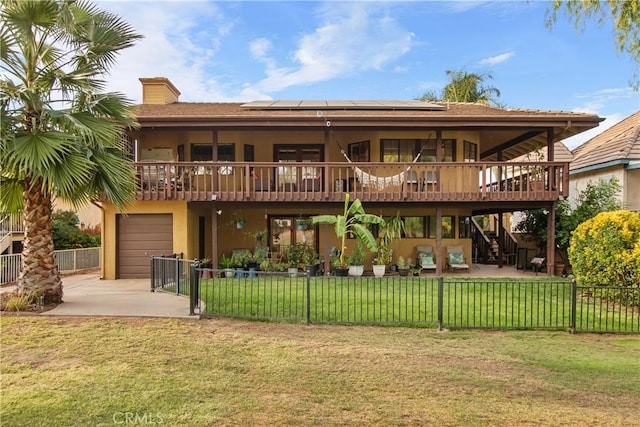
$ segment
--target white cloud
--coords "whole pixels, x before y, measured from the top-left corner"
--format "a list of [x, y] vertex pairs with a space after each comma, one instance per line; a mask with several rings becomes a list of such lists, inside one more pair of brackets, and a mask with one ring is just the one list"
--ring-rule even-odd
[[297, 48], [291, 55], [293, 65], [267, 69], [267, 77], [253, 85], [258, 92], [273, 93], [292, 86], [309, 84], [365, 71], [382, 69], [382, 67], [405, 54], [410, 50], [414, 34], [400, 27], [394, 19], [385, 14], [377, 3], [357, 3], [344, 4], [332, 3], [321, 10], [323, 23], [311, 33], [303, 35], [297, 43]]
[[233, 28], [233, 21], [224, 16], [214, 2], [162, 2], [157, 7], [148, 2], [101, 2], [100, 7], [117, 14], [146, 37], [133, 47], [123, 51], [109, 77], [109, 90], [121, 92], [136, 102], [141, 102], [142, 89], [138, 78], [143, 77], [168, 77], [181, 92], [181, 100], [194, 101], [230, 101], [237, 100], [225, 94], [225, 90], [211, 74], [209, 70], [214, 66], [217, 54], [221, 44]]
[[259, 60], [264, 59], [269, 51], [272, 47], [271, 43], [268, 39], [264, 38], [258, 38], [250, 43], [250, 51], [253, 57]]
[[509, 52], [503, 53], [498, 55], [480, 60], [479, 63], [481, 65], [489, 65], [491, 66], [496, 65], [502, 63], [506, 61], [515, 55], [515, 52], [511, 51]]
[[576, 112], [596, 114], [606, 119], [595, 128], [587, 131], [580, 134], [564, 140], [563, 143], [572, 150], [626, 118], [629, 114], [621, 112], [619, 109], [620, 105], [624, 105], [624, 101], [629, 99], [638, 98], [638, 93], [633, 91], [630, 86], [621, 88], [610, 88], [598, 90], [591, 93], [584, 93], [576, 97], [584, 102], [570, 111]]

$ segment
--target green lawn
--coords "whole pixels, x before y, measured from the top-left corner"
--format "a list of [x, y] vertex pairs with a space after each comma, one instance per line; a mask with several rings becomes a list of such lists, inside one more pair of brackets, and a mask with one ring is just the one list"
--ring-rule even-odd
[[441, 332], [430, 329], [306, 325], [234, 320], [193, 320], [74, 318], [34, 316], [2, 317], [0, 370], [2, 395], [0, 414], [3, 426], [109, 426], [124, 422], [126, 414], [167, 426], [248, 425], [417, 425], [452, 426], [594, 425], [628, 426], [637, 424], [640, 398], [640, 337], [532, 331], [499, 332], [464, 330]]
[[[553, 279], [525, 280], [507, 279], [461, 279], [445, 280], [443, 285], [442, 324], [449, 329], [461, 327], [551, 329], [567, 330], [570, 326], [571, 300], [570, 282]], [[434, 326], [438, 324], [438, 282], [436, 278], [423, 277], [405, 278], [394, 277], [376, 278], [334, 278], [312, 278], [309, 287], [309, 315], [311, 323], [324, 323]], [[307, 321], [307, 291], [306, 278], [271, 278], [211, 279], [202, 281], [199, 299], [204, 302], [202, 314], [206, 315], [296, 321]], [[601, 300], [583, 298], [578, 295], [577, 330], [640, 332], [640, 321], [637, 310], [629, 310], [614, 304], [601, 304]]]

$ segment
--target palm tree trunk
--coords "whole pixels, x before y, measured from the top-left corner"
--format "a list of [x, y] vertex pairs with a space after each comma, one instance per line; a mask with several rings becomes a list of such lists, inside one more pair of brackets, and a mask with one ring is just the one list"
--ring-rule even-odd
[[50, 194], [43, 189], [41, 180], [32, 186], [30, 179], [25, 179], [23, 194], [23, 210], [25, 225], [25, 230], [24, 248], [22, 253], [23, 265], [17, 284], [17, 290], [19, 294], [31, 294], [44, 295], [45, 303], [61, 303], [63, 294], [61, 278], [54, 257], [54, 247], [52, 231], [52, 204]]

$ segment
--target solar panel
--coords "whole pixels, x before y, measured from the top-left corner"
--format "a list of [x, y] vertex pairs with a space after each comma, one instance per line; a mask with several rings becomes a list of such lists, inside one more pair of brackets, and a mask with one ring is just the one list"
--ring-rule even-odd
[[445, 110], [445, 106], [417, 100], [333, 100], [329, 101], [313, 100], [278, 100], [274, 101], [255, 101], [246, 103], [241, 105], [242, 108], [253, 109], [286, 110], [309, 110], [324, 109], [347, 110]]

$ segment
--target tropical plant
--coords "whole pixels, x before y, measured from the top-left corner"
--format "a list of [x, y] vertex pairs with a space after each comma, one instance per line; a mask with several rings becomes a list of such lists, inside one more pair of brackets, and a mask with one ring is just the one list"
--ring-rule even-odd
[[359, 240], [357, 246], [354, 250], [353, 249], [347, 258], [347, 264], [350, 266], [363, 266], [365, 261], [366, 253], [362, 244]]
[[637, 288], [640, 283], [640, 213], [622, 210], [610, 212], [603, 212], [584, 222], [576, 229], [571, 239], [571, 244], [569, 250], [569, 256], [575, 276], [579, 283], [588, 286], [632, 286]]
[[408, 266], [407, 261], [403, 256], [399, 256], [398, 259], [397, 264], [397, 268], [400, 269], [405, 269], [409, 268], [409, 264]]
[[470, 73], [464, 70], [457, 71], [455, 70], [447, 70], [446, 73], [450, 80], [444, 87], [439, 95], [432, 91], [425, 93], [418, 99], [428, 101], [473, 102], [487, 104], [498, 105], [497, 99], [500, 95], [500, 91], [496, 88], [491, 86], [483, 86], [483, 82], [487, 79], [491, 79], [492, 75], [488, 73]]
[[62, 302], [62, 283], [54, 259], [52, 229], [52, 202], [54, 198], [69, 201], [75, 208], [98, 198], [109, 200], [120, 210], [134, 200], [135, 177], [131, 162], [126, 155], [127, 141], [123, 131], [125, 126], [136, 127], [132, 105], [122, 94], [105, 92], [105, 77], [120, 51], [133, 45], [141, 36], [117, 16], [99, 9], [89, 2], [56, 0], [26, 1], [3, 0], [0, 4], [1, 86], [0, 181], [0, 211], [23, 212], [25, 224], [23, 267], [17, 283], [19, 293], [42, 292], [46, 302]]
[[221, 269], [226, 269], [233, 268], [235, 265], [236, 260], [233, 259], [233, 257], [227, 257], [226, 255], [222, 254], [218, 259], [218, 267]]
[[336, 236], [341, 239], [341, 244], [339, 258], [340, 265], [345, 265], [346, 237], [348, 233], [353, 233], [369, 250], [373, 252], [377, 251], [377, 245], [376, 240], [371, 231], [367, 226], [371, 224], [380, 224], [385, 223], [383, 219], [376, 215], [366, 213], [360, 200], [356, 199], [349, 205], [350, 196], [348, 192], [345, 196], [345, 201], [342, 215], [320, 215], [312, 217], [312, 223], [317, 224], [321, 223], [334, 224]]

